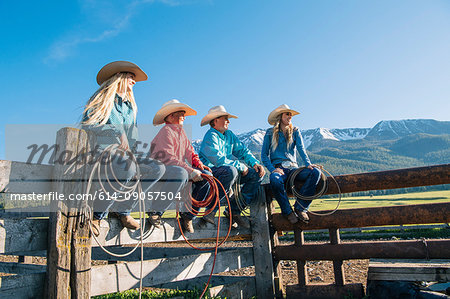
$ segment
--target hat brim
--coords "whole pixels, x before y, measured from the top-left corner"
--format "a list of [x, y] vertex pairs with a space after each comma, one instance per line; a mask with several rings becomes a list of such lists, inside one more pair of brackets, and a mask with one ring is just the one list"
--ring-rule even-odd
[[268, 117], [268, 122], [270, 125], [274, 125], [276, 124], [277, 118], [280, 114], [288, 112], [291, 112], [292, 116], [294, 116], [300, 114], [300, 113], [294, 110], [290, 109], [276, 109], [270, 113]]
[[197, 112], [189, 106], [185, 104], [180, 103], [176, 103], [174, 104], [170, 104], [161, 108], [162, 109], [158, 110], [154, 117], [153, 121], [153, 125], [157, 126], [162, 124], [165, 123], [164, 119], [169, 115], [174, 112], [180, 111], [184, 111], [185, 112], [185, 116], [190, 116], [197, 115]]
[[228, 116], [229, 118], [233, 118], [237, 119], [238, 117], [229, 113], [225, 112], [214, 112], [209, 114], [208, 114], [203, 118], [201, 122], [201, 126], [203, 126], [210, 123], [211, 121], [212, 120], [222, 116]]
[[144, 81], [148, 79], [147, 74], [140, 68], [136, 64], [126, 61], [116, 61], [110, 63], [106, 65], [98, 72], [97, 77], [97, 82], [100, 86], [107, 80], [117, 73], [126, 72], [133, 73], [135, 76], [135, 82]]

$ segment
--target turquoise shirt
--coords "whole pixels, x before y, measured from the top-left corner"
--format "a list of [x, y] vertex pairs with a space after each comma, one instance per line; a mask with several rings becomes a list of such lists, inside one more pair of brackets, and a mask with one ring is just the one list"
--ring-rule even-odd
[[[127, 137], [130, 149], [132, 149], [138, 137], [138, 132], [132, 107], [130, 101], [123, 101], [122, 97], [116, 94], [113, 109], [112, 107], [111, 113], [105, 125], [83, 125], [83, 129], [91, 130], [97, 137], [97, 144], [103, 149], [112, 144], [120, 144], [120, 136], [124, 133]], [[87, 113], [83, 117], [83, 122], [88, 119]]]
[[265, 167], [272, 173], [275, 169], [275, 165], [280, 164], [284, 161], [288, 161], [296, 163], [296, 148], [299, 153], [306, 166], [309, 166], [311, 163], [305, 149], [300, 131], [298, 128], [294, 128], [293, 133], [293, 141], [287, 149], [287, 141], [284, 134], [280, 130], [278, 133], [278, 145], [276, 149], [272, 151], [271, 145], [273, 134], [273, 128], [269, 128], [266, 132], [263, 143], [261, 154], [261, 159]]
[[252, 167], [256, 164], [261, 164], [250, 151], [237, 137], [232, 131], [228, 130], [222, 133], [213, 128], [210, 128], [205, 135], [201, 145], [199, 156], [201, 161], [208, 167], [233, 166], [237, 168], [241, 172], [245, 170], [246, 167], [244, 163], [243, 163], [238, 160], [243, 160], [248, 166]]

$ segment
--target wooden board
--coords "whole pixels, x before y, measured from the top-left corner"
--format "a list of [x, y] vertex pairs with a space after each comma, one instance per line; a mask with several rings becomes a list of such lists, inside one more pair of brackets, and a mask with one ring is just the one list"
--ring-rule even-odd
[[45, 271], [40, 273], [34, 273], [26, 275], [19, 275], [0, 277], [0, 298], [28, 299], [29, 298], [44, 298], [43, 294], [44, 290], [45, 280], [46, 275]]
[[[214, 252], [206, 252], [195, 255], [190, 255], [171, 258], [164, 258], [144, 261], [143, 268], [143, 286], [150, 286], [193, 278], [210, 274], [214, 256]], [[140, 261], [98, 266], [92, 267], [92, 278], [91, 296], [117, 292], [139, 287], [140, 267]], [[218, 253], [214, 273], [219, 273], [233, 269], [237, 269], [253, 265], [253, 254], [251, 248], [228, 250]]]
[[48, 232], [48, 219], [19, 219], [0, 219], [0, 254], [21, 255], [33, 254], [34, 251], [39, 251], [46, 250], [48, 245], [47, 230]]
[[20, 162], [0, 160], [0, 192], [17, 193], [30, 193], [45, 194], [52, 191], [52, 179], [53, 165], [31, 164]]
[[[35, 255], [37, 251], [47, 250], [48, 243], [48, 219], [30, 219], [9, 218], [5, 219], [0, 219], [0, 254], [19, 255]], [[139, 231], [134, 231], [123, 228], [115, 218], [101, 221], [101, 234], [99, 238], [102, 245], [106, 246], [125, 245], [136, 244], [139, 240]], [[178, 226], [175, 219], [163, 219], [163, 226], [159, 229], [153, 228], [149, 229], [147, 224], [145, 243], [180, 241], [184, 240], [180, 233]], [[200, 219], [194, 219], [194, 226], [196, 231], [192, 234], [188, 233], [185, 235], [191, 240], [215, 239], [217, 232], [217, 228], [211, 224], [206, 225], [202, 225], [203, 221]], [[241, 236], [248, 239], [251, 234], [250, 229], [238, 229], [232, 228], [230, 236]], [[221, 218], [220, 236], [225, 236], [228, 229], [228, 219]], [[94, 248], [98, 246], [94, 239], [90, 242]]]
[[450, 281], [450, 260], [420, 260], [408, 259], [410, 260], [398, 259], [371, 259], [369, 265], [368, 276], [368, 280], [406, 281], [433, 281], [446, 282]]

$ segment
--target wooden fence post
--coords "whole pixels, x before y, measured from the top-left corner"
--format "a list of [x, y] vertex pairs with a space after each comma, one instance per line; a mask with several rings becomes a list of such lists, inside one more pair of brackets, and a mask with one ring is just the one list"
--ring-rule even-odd
[[[345, 282], [344, 270], [343, 267], [343, 261], [341, 260], [333, 260], [334, 275], [335, 279], [335, 284], [339, 286], [344, 286]], [[331, 244], [336, 245], [341, 243], [339, 231], [339, 229], [335, 228], [330, 228], [329, 230], [330, 242]]]
[[[274, 279], [276, 295], [277, 298], [284, 298], [286, 294], [286, 289], [285, 291], [282, 273], [281, 261], [277, 261], [273, 260], [274, 262]], [[269, 222], [271, 226], [272, 216], [275, 212], [275, 207], [273, 203], [271, 193], [270, 191], [266, 191], [266, 201], [269, 207], [270, 207], [269, 212]], [[271, 243], [272, 249], [280, 244], [278, 236], [278, 232], [271, 227], [270, 226], [271, 237]]]
[[266, 298], [274, 298], [275, 296], [274, 275], [272, 250], [270, 237], [268, 213], [264, 188], [261, 186], [258, 193], [259, 195], [256, 199], [252, 201], [250, 208], [251, 216], [252, 232], [253, 248], [255, 271], [256, 289], [257, 299]]
[[[297, 264], [298, 282], [299, 286], [303, 288], [308, 284], [309, 280], [308, 278], [307, 265], [305, 260], [296, 260]], [[294, 230], [294, 235], [295, 245], [296, 247], [300, 247], [305, 244], [304, 238], [304, 234], [303, 230], [297, 229]]]
[[49, 239], [47, 257], [47, 279], [46, 292], [47, 298], [90, 298], [91, 245], [90, 234], [88, 225], [80, 226], [80, 216], [78, 210], [83, 201], [69, 200], [69, 195], [83, 194], [86, 181], [87, 165], [80, 160], [88, 150], [88, 138], [86, 132], [72, 128], [63, 128], [57, 132], [56, 145], [57, 143], [56, 158], [53, 174], [54, 183], [53, 190], [58, 194], [62, 194], [65, 199], [52, 202], [52, 210], [57, 212], [50, 212], [48, 239]]

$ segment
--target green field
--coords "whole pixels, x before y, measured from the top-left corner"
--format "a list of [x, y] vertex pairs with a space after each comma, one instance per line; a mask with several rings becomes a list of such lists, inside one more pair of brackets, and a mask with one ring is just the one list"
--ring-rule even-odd
[[[395, 206], [401, 205], [422, 204], [437, 203], [450, 202], [450, 190], [441, 190], [439, 191], [434, 191], [410, 193], [387, 195], [352, 197], [343, 197], [339, 209], [362, 208], [372, 207]], [[312, 211], [335, 209], [338, 200], [338, 196], [331, 198], [314, 200], [311, 206]]]

